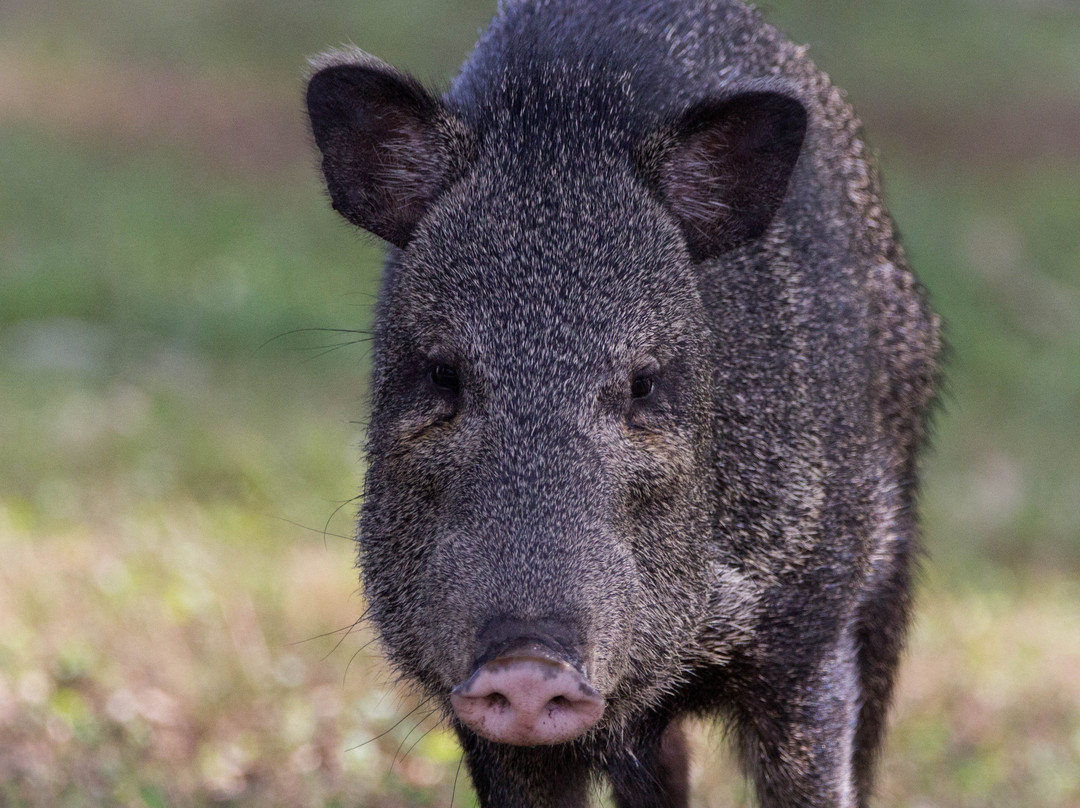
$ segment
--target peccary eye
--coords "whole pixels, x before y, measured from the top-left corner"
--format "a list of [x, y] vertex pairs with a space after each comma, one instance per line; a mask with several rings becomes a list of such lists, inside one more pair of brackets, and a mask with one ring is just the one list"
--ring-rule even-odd
[[437, 364], [432, 367], [430, 375], [432, 383], [437, 387], [443, 390], [456, 394], [460, 392], [460, 381], [456, 370], [449, 366], [441, 364]]
[[642, 400], [647, 398], [652, 394], [655, 385], [654, 379], [651, 375], [641, 374], [633, 378], [630, 389], [631, 395], [635, 400]]

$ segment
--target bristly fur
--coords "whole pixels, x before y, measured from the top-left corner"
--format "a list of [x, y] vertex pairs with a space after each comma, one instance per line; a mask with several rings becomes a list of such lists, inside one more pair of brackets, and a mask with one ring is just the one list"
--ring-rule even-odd
[[[940, 373], [940, 324], [903, 254], [856, 116], [826, 75], [752, 9], [735, 0], [507, 0], [446, 94], [437, 98], [413, 79], [353, 48], [314, 59], [307, 100], [331, 198], [343, 216], [392, 243], [376, 315], [368, 477], [357, 543], [366, 595], [385, 650], [401, 675], [441, 705], [459, 734], [482, 806], [583, 807], [592, 780], [605, 776], [620, 808], [686, 806], [686, 761], [677, 722], [686, 715], [722, 716], [764, 806], [867, 806], [910, 608], [911, 579], [919, 550], [915, 509], [917, 462]], [[600, 723], [570, 743], [520, 748], [485, 740], [455, 719], [448, 695], [484, 655], [483, 633], [498, 620], [557, 627], [570, 656], [607, 701]], [[648, 394], [630, 393], [645, 373]]]

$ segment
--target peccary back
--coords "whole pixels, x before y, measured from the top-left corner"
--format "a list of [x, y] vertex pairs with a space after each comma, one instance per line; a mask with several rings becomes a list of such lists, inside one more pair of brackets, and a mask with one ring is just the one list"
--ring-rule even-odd
[[482, 806], [583, 806], [595, 778], [605, 776], [620, 808], [687, 805], [686, 752], [678, 721], [687, 715], [718, 715], [726, 721], [764, 806], [865, 806], [909, 612], [910, 577], [918, 543], [914, 518], [915, 462], [938, 372], [939, 326], [903, 256], [855, 115], [823, 73], [754, 11], [732, 0], [510, 0], [500, 10], [448, 92], [437, 98], [410, 77], [357, 50], [334, 52], [316, 60], [306, 99], [331, 199], [339, 213], [391, 245], [376, 317], [369, 456], [358, 553], [371, 617], [397, 670], [441, 705], [461, 740]]

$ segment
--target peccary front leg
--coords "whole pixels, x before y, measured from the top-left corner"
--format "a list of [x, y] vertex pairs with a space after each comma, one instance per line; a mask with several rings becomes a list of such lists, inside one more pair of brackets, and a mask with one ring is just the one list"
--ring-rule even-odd
[[738, 711], [737, 726], [745, 768], [755, 784], [759, 801], [763, 808], [854, 808], [861, 804], [857, 794], [854, 766], [857, 721], [861, 696], [858, 664], [853, 642], [845, 639], [837, 649], [808, 669], [760, 670], [754, 688], [742, 694]]
[[911, 604], [911, 576], [909, 550], [905, 547], [867, 593], [860, 605], [856, 630], [862, 689], [862, 698], [855, 744], [854, 766], [860, 806], [868, 805], [872, 790], [876, 760], [883, 736], [900, 654], [903, 647]]
[[662, 732], [654, 733], [629, 756], [623, 756], [612, 762], [608, 770], [613, 789], [615, 802], [618, 808], [687, 808], [689, 796], [689, 764], [687, 743], [681, 725], [676, 721], [671, 723]]
[[589, 764], [575, 754], [572, 745], [523, 747], [490, 742], [467, 730], [459, 730], [459, 737], [463, 746], [469, 771], [482, 808], [587, 808], [590, 780]]

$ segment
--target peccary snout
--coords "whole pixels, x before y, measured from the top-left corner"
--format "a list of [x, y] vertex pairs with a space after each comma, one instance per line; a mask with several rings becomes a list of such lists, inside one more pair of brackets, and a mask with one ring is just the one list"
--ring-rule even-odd
[[452, 706], [461, 722], [484, 738], [503, 743], [526, 746], [559, 744], [577, 738], [600, 720], [605, 708], [605, 699], [589, 682], [587, 676], [564, 655], [549, 644], [525, 636], [479, 666], [450, 693]]

